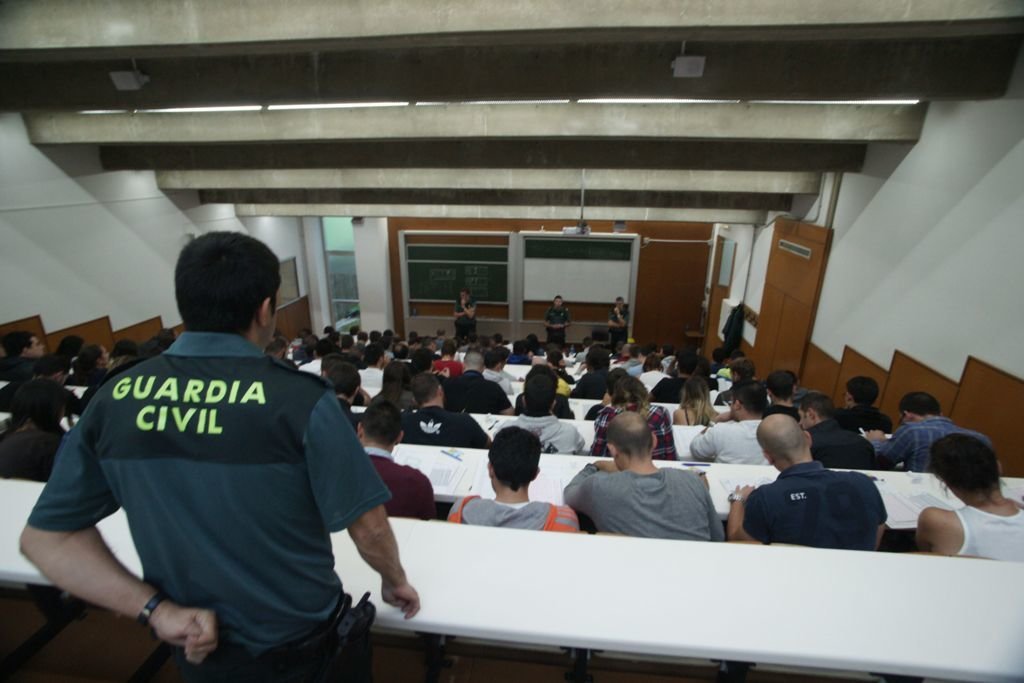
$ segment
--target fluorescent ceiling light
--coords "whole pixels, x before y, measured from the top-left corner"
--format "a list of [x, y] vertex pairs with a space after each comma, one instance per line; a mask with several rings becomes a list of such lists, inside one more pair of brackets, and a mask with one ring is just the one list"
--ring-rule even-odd
[[83, 110], [76, 113], [86, 115], [111, 114], [118, 114], [127, 113], [128, 110], [118, 109], [112, 109], [108, 110]]
[[415, 106], [436, 106], [459, 105], [529, 105], [552, 104], [568, 104], [572, 101], [568, 99], [534, 99], [532, 100], [486, 100], [464, 101], [430, 101], [416, 102]]
[[261, 111], [262, 105], [238, 105], [236, 106], [221, 106], [199, 107], [166, 108], [152, 109], [138, 109], [136, 113], [192, 113], [225, 112]]
[[917, 99], [894, 99], [892, 100], [751, 100], [750, 103], [757, 104], [786, 104], [809, 105], [916, 105], [921, 101]]
[[270, 105], [266, 108], [270, 111], [289, 110], [328, 109], [361, 108], [394, 107], [408, 106], [410, 102], [337, 102], [335, 103], [310, 103], [288, 104]]
[[688, 99], [666, 98], [591, 98], [576, 100], [582, 104], [735, 104], [740, 102], [740, 100], [728, 99]]

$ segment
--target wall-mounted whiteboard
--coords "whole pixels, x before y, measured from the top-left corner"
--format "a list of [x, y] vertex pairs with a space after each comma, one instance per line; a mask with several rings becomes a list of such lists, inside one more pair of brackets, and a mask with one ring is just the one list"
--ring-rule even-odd
[[630, 301], [633, 266], [634, 238], [601, 238], [593, 236], [577, 236], [553, 238], [526, 236], [524, 240], [523, 281], [523, 299], [529, 301], [546, 301], [559, 294], [567, 301], [585, 303], [608, 303], [620, 296]]

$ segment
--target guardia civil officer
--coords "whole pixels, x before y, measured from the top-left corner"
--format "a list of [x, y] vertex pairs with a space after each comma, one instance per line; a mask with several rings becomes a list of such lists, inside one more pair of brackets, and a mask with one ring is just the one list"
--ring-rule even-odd
[[[297, 371], [261, 353], [275, 329], [275, 298], [280, 281], [278, 260], [263, 243], [239, 233], [217, 232], [198, 237], [181, 252], [175, 271], [176, 299], [186, 330], [163, 355], [139, 364], [103, 385], [82, 420], [68, 435], [49, 480], [20, 539], [23, 553], [55, 584], [88, 601], [147, 623], [159, 638], [175, 646], [177, 660], [185, 680], [316, 680], [340, 660], [336, 625], [343, 594], [334, 564], [329, 533], [347, 529], [362, 556], [382, 576], [382, 599], [412, 617], [419, 610], [419, 597], [405, 576], [383, 505], [390, 497], [340, 409], [332, 387], [318, 377]], [[94, 525], [123, 506], [144, 571], [144, 581], [133, 577], [113, 556]]]

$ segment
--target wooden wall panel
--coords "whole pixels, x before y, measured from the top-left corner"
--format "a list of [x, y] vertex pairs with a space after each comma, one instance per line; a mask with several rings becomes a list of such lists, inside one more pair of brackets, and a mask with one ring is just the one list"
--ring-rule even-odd
[[[451, 319], [452, 327], [454, 323], [454, 303], [427, 302], [411, 301], [409, 306], [416, 311], [416, 316], [423, 317], [442, 317]], [[481, 319], [494, 318], [504, 320], [508, 318], [509, 309], [508, 305], [492, 304], [477, 304], [477, 317]]]
[[943, 413], [948, 415], [953, 407], [958, 391], [957, 383], [907, 355], [897, 350], [894, 354], [889, 370], [887, 383], [878, 405], [882, 412], [895, 418], [899, 414], [898, 405], [901, 398], [907, 393], [914, 391], [924, 391], [934, 396], [940, 403]]
[[185, 330], [184, 323], [182, 322], [172, 328], [176, 335], [181, 335]]
[[763, 294], [755, 342], [749, 355], [755, 364], [758, 377], [765, 378], [773, 369], [772, 364], [776, 342], [780, 329], [786, 297], [782, 291], [766, 283]]
[[[788, 296], [792, 297], [811, 307], [815, 307], [821, 278], [827, 257], [831, 230], [822, 227], [783, 219], [779, 219], [775, 225], [773, 240], [766, 277], [766, 281], [781, 290]], [[782, 238], [810, 249], [812, 253], [809, 260], [781, 249], [777, 246]]]
[[[883, 396], [887, 385], [888, 374], [887, 370], [848, 346], [845, 346], [839, 373], [832, 397], [837, 406], [844, 406], [845, 384], [853, 376], [866, 376], [875, 379], [879, 386], [879, 395]], [[894, 420], [894, 426], [898, 420]]]
[[811, 306], [791, 297], [784, 298], [784, 304], [772, 361], [765, 371], [765, 377], [768, 371], [783, 370], [790, 370], [798, 375], [803, 371], [801, 367], [806, 347], [811, 334], [811, 321], [813, 312]]
[[800, 385], [809, 389], [821, 392], [829, 396], [834, 396], [841, 364], [811, 342], [808, 347], [804, 362], [804, 368], [800, 380]]
[[57, 348], [61, 339], [68, 335], [77, 335], [83, 338], [86, 345], [97, 344], [102, 346], [109, 351], [113, 347], [114, 339], [111, 325], [108, 315], [103, 317], [51, 332], [46, 335], [47, 346], [52, 352]]
[[162, 318], [159, 316], [151, 318], [113, 332], [113, 338], [115, 342], [125, 339], [141, 343], [155, 336], [163, 327]]
[[35, 336], [46, 345], [47, 339], [44, 327], [40, 316], [37, 315], [26, 318], [15, 320], [0, 324], [0, 339], [9, 332], [22, 331], [26, 331]]
[[294, 339], [298, 334], [298, 330], [312, 327], [308, 297], [304, 296], [277, 310], [276, 328], [289, 339]]
[[1024, 379], [1019, 378], [975, 358], [969, 357], [959, 384], [959, 390], [951, 411], [947, 413], [956, 424], [984, 433], [991, 439], [1002, 466], [1004, 476], [1024, 477], [1024, 450], [1021, 446], [1021, 409], [1024, 404]]

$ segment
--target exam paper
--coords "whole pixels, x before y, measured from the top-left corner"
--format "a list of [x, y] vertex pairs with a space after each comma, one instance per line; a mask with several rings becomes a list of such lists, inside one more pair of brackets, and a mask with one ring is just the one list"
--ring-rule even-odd
[[399, 449], [394, 452], [396, 462], [415, 468], [429, 478], [434, 491], [435, 495], [454, 495], [459, 484], [467, 468], [462, 462], [439, 451], [429, 452], [419, 452]]

